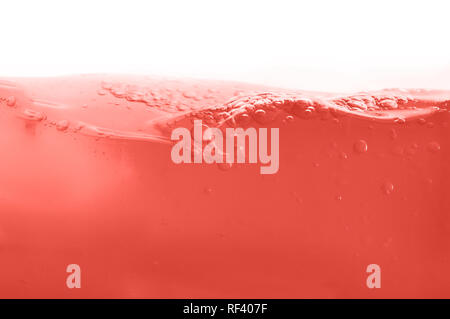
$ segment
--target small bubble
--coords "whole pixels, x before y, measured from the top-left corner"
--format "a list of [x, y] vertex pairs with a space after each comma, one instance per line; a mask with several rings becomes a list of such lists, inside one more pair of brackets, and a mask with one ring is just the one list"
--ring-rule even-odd
[[33, 121], [41, 121], [45, 119], [46, 117], [44, 114], [38, 111], [33, 110], [29, 109], [26, 109], [22, 112], [23, 118]]
[[338, 195], [334, 198], [338, 201], [342, 201], [343, 197], [340, 195]]
[[15, 107], [16, 102], [16, 98], [13, 96], [11, 96], [7, 98], [6, 102], [7, 106], [13, 107], [14, 105]]
[[263, 109], [259, 109], [254, 112], [254, 116], [256, 121], [262, 124], [266, 122], [267, 118], [266, 112]]
[[60, 131], [64, 131], [68, 129], [69, 125], [69, 122], [66, 120], [62, 120], [60, 121], [56, 124], [56, 128]]
[[248, 124], [251, 120], [249, 115], [245, 113], [241, 114], [240, 114], [235, 117], [235, 121], [240, 125], [244, 126]]
[[403, 118], [399, 117], [395, 119], [394, 122], [398, 124], [405, 124], [406, 122], [407, 121]]
[[304, 109], [294, 109], [293, 112], [295, 115], [299, 117], [304, 119], [308, 119], [312, 117], [315, 113], [315, 108], [312, 106], [311, 106]]
[[292, 115], [288, 115], [287, 117], [286, 115], [286, 122], [290, 123], [294, 121], [294, 117]]
[[398, 108], [397, 102], [393, 100], [389, 99], [385, 99], [385, 100], [380, 101], [380, 106], [386, 108], [390, 109], [394, 109]]
[[315, 109], [314, 108], [314, 104], [312, 100], [305, 98], [300, 98], [296, 100], [292, 106], [292, 113], [297, 116], [302, 117], [306, 117], [311, 115]]
[[364, 140], [359, 140], [354, 143], [354, 151], [357, 153], [361, 154], [367, 152], [368, 148], [367, 142]]
[[432, 141], [434, 142], [430, 142], [427, 147], [429, 151], [433, 153], [438, 153], [436, 152], [440, 151], [440, 146], [438, 142]]
[[212, 188], [210, 187], [206, 187], [204, 190], [205, 194], [209, 195], [210, 194], [212, 193]]
[[349, 158], [348, 157], [348, 156], [345, 152], [341, 152], [340, 156], [342, 160], [343, 158], [344, 160]]
[[187, 91], [185, 92], [182, 93], [182, 94], [185, 98], [190, 99], [194, 99], [196, 96], [195, 92], [191, 92]]
[[391, 194], [394, 190], [394, 185], [390, 182], [385, 182], [384, 184], [383, 182], [382, 189], [383, 193], [387, 195]]
[[97, 91], [98, 95], [102, 96], [106, 94], [106, 91], [102, 89], [103, 90], [99, 90]]

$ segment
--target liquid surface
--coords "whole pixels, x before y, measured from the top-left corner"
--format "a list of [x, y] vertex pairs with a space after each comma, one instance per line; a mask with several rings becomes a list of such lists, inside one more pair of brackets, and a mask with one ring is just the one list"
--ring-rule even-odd
[[[450, 298], [450, 247], [449, 150], [450, 92], [418, 89], [396, 89], [348, 94], [286, 90], [241, 83], [108, 75], [84, 75], [58, 78], [0, 78], [0, 146], [4, 151], [0, 157], [0, 297], [77, 298], [387, 298]], [[192, 130], [193, 120], [201, 120], [205, 127], [232, 128], [279, 128], [279, 171], [272, 175], [260, 175], [259, 166], [249, 164], [175, 164], [171, 159], [171, 131], [179, 126]], [[366, 285], [366, 266], [377, 263], [382, 269], [382, 289], [369, 289]], [[70, 264], [79, 264], [82, 272], [82, 289], [68, 289], [66, 285], [66, 267]]]

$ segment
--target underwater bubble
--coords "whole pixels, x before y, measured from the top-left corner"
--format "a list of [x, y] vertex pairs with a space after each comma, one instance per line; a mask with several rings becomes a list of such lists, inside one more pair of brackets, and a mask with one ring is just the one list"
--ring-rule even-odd
[[286, 117], [286, 122], [290, 123], [294, 121], [294, 117], [290, 115], [289, 115], [287, 116]]
[[266, 111], [262, 109], [259, 109], [254, 112], [254, 117], [256, 121], [263, 124], [264, 123], [267, 121], [267, 115]]
[[361, 154], [367, 152], [368, 148], [367, 142], [366, 141], [361, 139], [355, 142], [353, 148], [355, 152]]
[[250, 123], [251, 119], [249, 115], [245, 113], [244, 113], [236, 116], [235, 119], [236, 123], [242, 126], [244, 126]]
[[389, 195], [394, 191], [394, 186], [391, 182], [387, 181], [385, 182], [384, 182], [382, 186], [382, 190], [384, 194]]
[[428, 142], [427, 148], [430, 152], [434, 153], [438, 153], [436, 152], [440, 151], [440, 144], [438, 142], [434, 141], [433, 141], [429, 143]]

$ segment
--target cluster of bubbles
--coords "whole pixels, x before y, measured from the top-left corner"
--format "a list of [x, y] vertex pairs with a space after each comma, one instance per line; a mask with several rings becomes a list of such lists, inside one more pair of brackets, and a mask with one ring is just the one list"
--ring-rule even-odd
[[[151, 107], [160, 108], [167, 112], [175, 112], [188, 111], [179, 117], [175, 116], [173, 121], [164, 122], [170, 129], [176, 125], [187, 125], [194, 120], [199, 119], [203, 121], [205, 127], [248, 127], [254, 124], [259, 125], [269, 125], [281, 119], [283, 123], [293, 122], [296, 118], [301, 119], [335, 119], [350, 112], [377, 113], [398, 110], [414, 110], [418, 108], [432, 107], [439, 111], [450, 109], [450, 101], [443, 101], [438, 103], [425, 100], [420, 100], [407, 95], [373, 94], [362, 93], [350, 96], [328, 99], [323, 99], [308, 97], [297, 94], [267, 92], [242, 95], [236, 95], [225, 103], [217, 104], [204, 108], [198, 109], [198, 103], [209, 99], [214, 100], [214, 95], [212, 91], [202, 95], [198, 92], [166, 88], [154, 89], [116, 83], [102, 82], [101, 89], [96, 92], [102, 96], [109, 93], [118, 98], [122, 98], [132, 102], [141, 102]], [[47, 119], [44, 113], [28, 108], [24, 108], [19, 115], [26, 120], [39, 122]], [[353, 150], [357, 155], [367, 153], [369, 149], [367, 141], [363, 139], [354, 141]], [[66, 131], [70, 128], [71, 124], [67, 119], [56, 121], [50, 121], [49, 124], [54, 125], [58, 131]], [[430, 141], [425, 148], [431, 153], [438, 153], [442, 146], [436, 141]], [[394, 190], [394, 185], [390, 182], [384, 182], [381, 187], [383, 194], [390, 195]], [[17, 107], [17, 101], [13, 95], [0, 100], [10, 107]], [[420, 117], [417, 122], [430, 128], [434, 127], [434, 123]], [[218, 165], [221, 170], [227, 171], [232, 167], [232, 163], [222, 163]], [[393, 140], [397, 139], [398, 135], [396, 129], [391, 129], [390, 135]], [[397, 117], [391, 121], [401, 124], [405, 123], [405, 118]], [[416, 152], [419, 147], [413, 145], [408, 150], [410, 155]], [[341, 159], [348, 159], [347, 153], [341, 153]], [[342, 196], [338, 195], [338, 200], [342, 201]], [[188, 99], [193, 103], [185, 103]], [[74, 125], [75, 130], [81, 128]]]
[[429, 112], [438, 112], [448, 108], [447, 101], [435, 102], [414, 98], [409, 95], [396, 95], [363, 93], [355, 95], [328, 99], [305, 96], [297, 93], [286, 93], [264, 92], [234, 97], [225, 103], [191, 112], [189, 116], [193, 119], [200, 119], [209, 125], [217, 127], [224, 125], [234, 127], [246, 127], [252, 124], [261, 125], [267, 125], [279, 120], [284, 123], [293, 122], [295, 118], [306, 119], [318, 118], [322, 120], [332, 119], [337, 122], [339, 117], [349, 115], [376, 120], [388, 121], [399, 124], [406, 124], [406, 116], [399, 111], [415, 111], [423, 108]]
[[101, 84], [101, 89], [97, 91], [98, 94], [103, 96], [108, 92], [117, 98], [132, 102], [138, 102], [143, 103], [150, 107], [159, 109], [159, 110], [170, 113], [176, 113], [182, 111], [187, 111], [194, 110], [199, 102], [206, 103], [211, 105], [216, 102], [213, 88], [209, 89], [207, 93], [203, 93], [195, 88], [182, 90], [182, 89], [166, 87], [146, 87], [135, 85], [126, 84], [119, 82], [107, 82], [103, 81]]

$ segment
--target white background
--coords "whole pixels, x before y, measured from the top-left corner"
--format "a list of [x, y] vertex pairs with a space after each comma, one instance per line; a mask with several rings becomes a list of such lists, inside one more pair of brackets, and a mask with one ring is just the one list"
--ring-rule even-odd
[[223, 1], [169, 1], [113, 1], [63, 1], [36, 0], [32, 1], [2, 0], [0, 6], [0, 76], [41, 76], [65, 74], [106, 72], [115, 73], [140, 73], [162, 75], [237, 80], [303, 89], [334, 90], [352, 90], [400, 87], [450, 88], [450, 6], [449, 1], [352, 1], [262, 1], [229, 0]]

